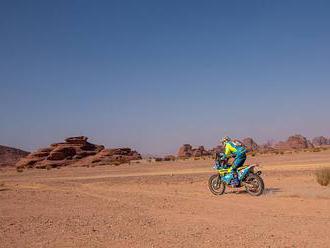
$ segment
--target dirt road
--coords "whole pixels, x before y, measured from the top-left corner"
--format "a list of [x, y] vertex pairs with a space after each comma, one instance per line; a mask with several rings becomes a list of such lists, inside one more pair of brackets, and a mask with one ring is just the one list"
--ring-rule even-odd
[[317, 167], [330, 167], [330, 152], [323, 152], [316, 154], [296, 154], [277, 156], [262, 156], [253, 158], [251, 162], [262, 162], [263, 177], [266, 185], [265, 194], [259, 197], [251, 197], [243, 191], [228, 190], [225, 195], [218, 197], [211, 194], [207, 187], [207, 179], [212, 173], [210, 160], [187, 161], [166, 163], [126, 165], [117, 167], [69, 168], [47, 171], [32, 170], [19, 173], [10, 170], [0, 172], [0, 247], [211, 247], [246, 246], [271, 247], [330, 247], [330, 187], [322, 187], [317, 184], [313, 172]]

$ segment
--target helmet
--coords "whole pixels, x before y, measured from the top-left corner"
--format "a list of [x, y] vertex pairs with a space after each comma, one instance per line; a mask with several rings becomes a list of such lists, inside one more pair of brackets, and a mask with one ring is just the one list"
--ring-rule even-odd
[[231, 138], [227, 136], [226, 136], [222, 138], [221, 142], [224, 143], [231, 141]]

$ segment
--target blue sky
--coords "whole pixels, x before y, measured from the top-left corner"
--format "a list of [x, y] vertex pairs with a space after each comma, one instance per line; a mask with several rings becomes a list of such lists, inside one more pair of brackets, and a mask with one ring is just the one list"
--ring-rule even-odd
[[223, 135], [238, 137], [253, 136], [259, 143], [271, 139], [284, 139], [290, 134], [301, 133], [309, 137], [320, 135], [330, 136], [329, 96], [330, 88], [330, 1], [243, 1], [173, 1], [169, 0], [131, 1], [63, 1], [29, 1], [1, 0], [0, 8], [0, 143], [31, 150], [73, 135], [87, 135], [93, 142], [110, 146], [130, 146], [144, 153], [166, 154], [175, 152], [182, 143], [197, 145], [214, 146]]

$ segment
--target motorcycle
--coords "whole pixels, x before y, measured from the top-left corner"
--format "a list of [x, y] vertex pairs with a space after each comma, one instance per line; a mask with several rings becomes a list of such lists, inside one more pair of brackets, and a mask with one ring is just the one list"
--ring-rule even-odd
[[264, 190], [264, 183], [261, 177], [262, 172], [256, 169], [256, 165], [248, 165], [237, 168], [237, 172], [233, 173], [232, 172], [230, 164], [227, 164], [228, 160], [218, 160], [216, 164], [213, 168], [217, 170], [218, 173], [213, 175], [209, 178], [208, 185], [211, 192], [215, 195], [221, 195], [224, 193], [227, 186], [235, 188], [239, 188], [244, 187], [249, 194], [254, 196], [258, 196], [262, 194]]

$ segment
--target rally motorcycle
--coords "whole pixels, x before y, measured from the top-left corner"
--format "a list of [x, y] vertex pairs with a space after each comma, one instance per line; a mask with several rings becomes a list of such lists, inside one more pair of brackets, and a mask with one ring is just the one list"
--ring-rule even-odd
[[229, 164], [227, 159], [222, 159], [220, 156], [220, 159], [216, 159], [216, 164], [213, 168], [217, 170], [217, 174], [212, 175], [209, 179], [208, 184], [210, 191], [215, 195], [221, 195], [224, 193], [227, 186], [235, 188], [239, 188], [244, 187], [249, 194], [254, 196], [258, 196], [262, 194], [264, 190], [264, 183], [261, 177], [261, 171], [256, 170], [256, 165], [248, 165], [239, 167], [235, 173], [232, 173], [231, 169], [231, 165]]

